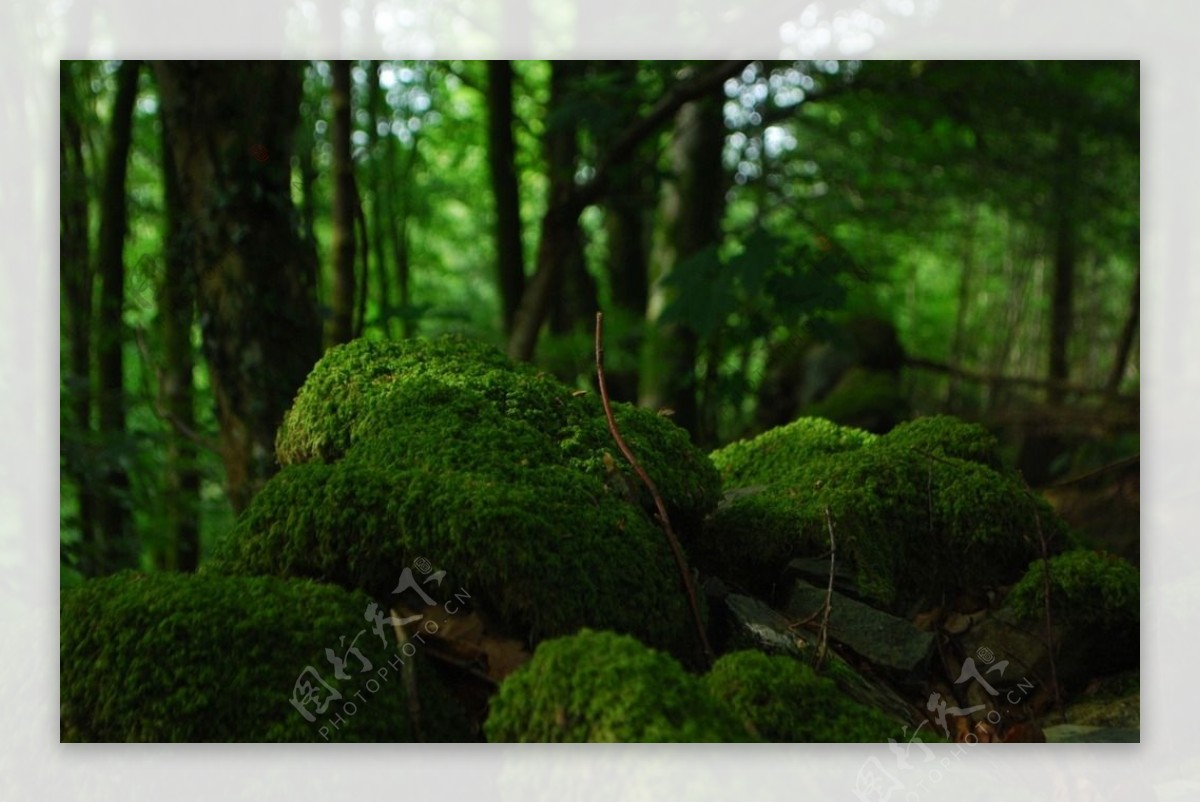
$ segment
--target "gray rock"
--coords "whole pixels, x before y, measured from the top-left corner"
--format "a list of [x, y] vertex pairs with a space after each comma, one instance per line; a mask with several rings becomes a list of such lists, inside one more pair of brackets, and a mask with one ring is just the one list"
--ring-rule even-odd
[[[924, 675], [935, 646], [935, 634], [918, 630], [909, 622], [849, 598], [835, 591], [832, 596], [829, 624], [829, 636], [883, 671], [902, 681], [915, 680]], [[793, 619], [802, 620], [812, 617], [814, 622], [819, 622], [826, 597], [826, 589], [798, 580], [794, 584], [784, 612]]]

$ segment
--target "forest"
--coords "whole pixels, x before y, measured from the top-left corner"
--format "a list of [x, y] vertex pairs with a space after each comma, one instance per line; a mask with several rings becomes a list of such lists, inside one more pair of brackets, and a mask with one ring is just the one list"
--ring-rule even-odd
[[1139, 545], [1140, 70], [1136, 61], [481, 61], [145, 62], [60, 62], [61, 738], [65, 741], [596, 741], [1138, 741]]

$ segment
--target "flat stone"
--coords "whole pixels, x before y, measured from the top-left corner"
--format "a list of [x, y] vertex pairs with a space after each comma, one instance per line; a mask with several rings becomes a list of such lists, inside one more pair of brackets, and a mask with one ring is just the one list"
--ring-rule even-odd
[[[920, 631], [909, 622], [852, 599], [835, 591], [832, 595], [829, 623], [829, 636], [880, 669], [902, 680], [914, 679], [923, 674], [934, 650], [936, 638], [934, 633]], [[784, 612], [793, 619], [802, 620], [814, 617], [813, 621], [818, 622], [826, 599], [826, 590], [797, 579], [794, 584]]]

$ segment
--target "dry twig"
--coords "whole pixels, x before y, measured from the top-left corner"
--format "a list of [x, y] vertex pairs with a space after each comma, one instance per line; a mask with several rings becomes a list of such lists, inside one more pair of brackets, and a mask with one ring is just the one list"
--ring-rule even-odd
[[[401, 671], [405, 687], [409, 717], [414, 741], [419, 742], [424, 742], [421, 724], [420, 710], [415, 663], [410, 661], [404, 661]], [[394, 608], [389, 611], [398, 644], [402, 652], [405, 645], [410, 643], [402, 622], [403, 620], [399, 613]]]
[[687, 596], [698, 639], [706, 662], [711, 665], [714, 658], [704, 627], [692, 578], [680, 545], [671, 526], [665, 504], [653, 481], [641, 465], [620, 434], [612, 409], [607, 389], [603, 365], [603, 312], [596, 312], [595, 357], [598, 383], [603, 407], [610, 432], [620, 451], [653, 497], [658, 517], [671, 549]]

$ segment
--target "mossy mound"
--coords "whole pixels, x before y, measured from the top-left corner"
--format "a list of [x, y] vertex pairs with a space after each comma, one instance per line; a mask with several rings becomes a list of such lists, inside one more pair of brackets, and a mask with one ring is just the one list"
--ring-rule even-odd
[[727, 654], [718, 659], [704, 679], [705, 686], [712, 695], [730, 707], [750, 731], [762, 739], [773, 742], [881, 742], [902, 736], [902, 727], [880, 713], [861, 705], [842, 693], [832, 679], [818, 676], [809, 665], [787, 656], [769, 656], [754, 649]]
[[484, 732], [490, 742], [719, 742], [748, 740], [748, 735], [728, 709], [708, 694], [699, 678], [687, 673], [672, 657], [645, 646], [629, 636], [584, 630], [576, 635], [546, 641], [539, 646], [532, 660], [507, 678], [493, 699]]
[[[316, 461], [331, 462], [345, 456], [356, 442], [381, 440], [380, 428], [399, 424], [410, 433], [414, 427], [431, 426], [447, 397], [470, 398], [500, 415], [506, 423], [519, 423], [540, 435], [541, 445], [555, 447], [559, 462], [603, 479], [615, 471], [621, 475], [649, 511], [653, 503], [614, 446], [597, 394], [580, 394], [526, 363], [514, 363], [491, 346], [462, 338], [446, 337], [440, 339], [379, 342], [360, 339], [329, 350], [314, 368], [282, 422], [275, 447], [281, 465]], [[629, 404], [615, 403], [612, 408], [623, 437], [654, 481], [676, 525], [683, 530], [697, 525], [716, 503], [720, 482], [707, 458], [691, 445], [686, 432], [662, 417]], [[510, 446], [479, 433], [486, 452], [468, 448], [453, 449], [454, 443], [441, 443], [438, 451], [468, 460], [491, 456], [506, 459], [505, 465], [543, 456], [521, 454], [521, 443]], [[447, 390], [436, 400], [422, 398], [422, 393]]]
[[[500, 615], [503, 623], [538, 640], [592, 626], [631, 633], [653, 645], [689, 654], [694, 650], [686, 602], [668, 545], [650, 516], [652, 502], [613, 446], [598, 399], [572, 391], [528, 366], [512, 364], [495, 350], [458, 339], [383, 344], [358, 341], [329, 351], [306, 382], [279, 432], [278, 451], [285, 468], [258, 494], [218, 553], [213, 568], [224, 573], [314, 577], [386, 597], [396, 584], [400, 568], [422, 556], [448, 572], [451, 587], [466, 587], [475, 602]], [[623, 435], [659, 487], [679, 530], [695, 529], [716, 503], [719, 479], [709, 460], [691, 445], [684, 431], [650, 412], [619, 404], [615, 412]]]
[[[61, 594], [60, 717], [62, 741], [274, 742], [279, 741], [414, 741], [400, 659], [420, 665], [420, 655], [402, 656], [388, 629], [385, 642], [363, 623], [369, 597], [330, 585], [277, 578], [228, 578], [211, 575], [141, 574], [132, 571], [88, 581]], [[419, 671], [421, 735], [425, 741], [469, 741], [465, 716], [431, 673]], [[346, 661], [339, 680], [325, 650]], [[305, 682], [320, 696], [305, 701]], [[353, 644], [366, 662], [348, 651]], [[309, 722], [293, 699], [314, 718]]]
[[[1076, 629], [1097, 631], [1112, 641], [1136, 639], [1140, 622], [1140, 574], [1137, 568], [1123, 559], [1106, 553], [1083, 549], [1074, 549], [1050, 559], [1051, 617]], [[1022, 619], [1040, 622], [1044, 614], [1045, 585], [1044, 560], [1035, 560], [1024, 576], [1011, 590], [1006, 602]]]
[[1069, 539], [1065, 527], [1044, 501], [1029, 494], [1015, 474], [998, 469], [995, 442], [983, 429], [946, 416], [904, 425], [881, 437], [816, 419], [804, 419], [718, 451], [711, 456], [725, 480], [727, 496], [692, 552], [698, 565], [758, 593], [771, 597], [774, 583], [791, 557], [827, 554], [830, 523], [835, 529], [838, 559], [854, 566], [860, 595], [899, 613], [912, 604], [968, 588], [987, 587], [1013, 581], [1038, 553], [1039, 529], [1053, 551], [1060, 551]]

